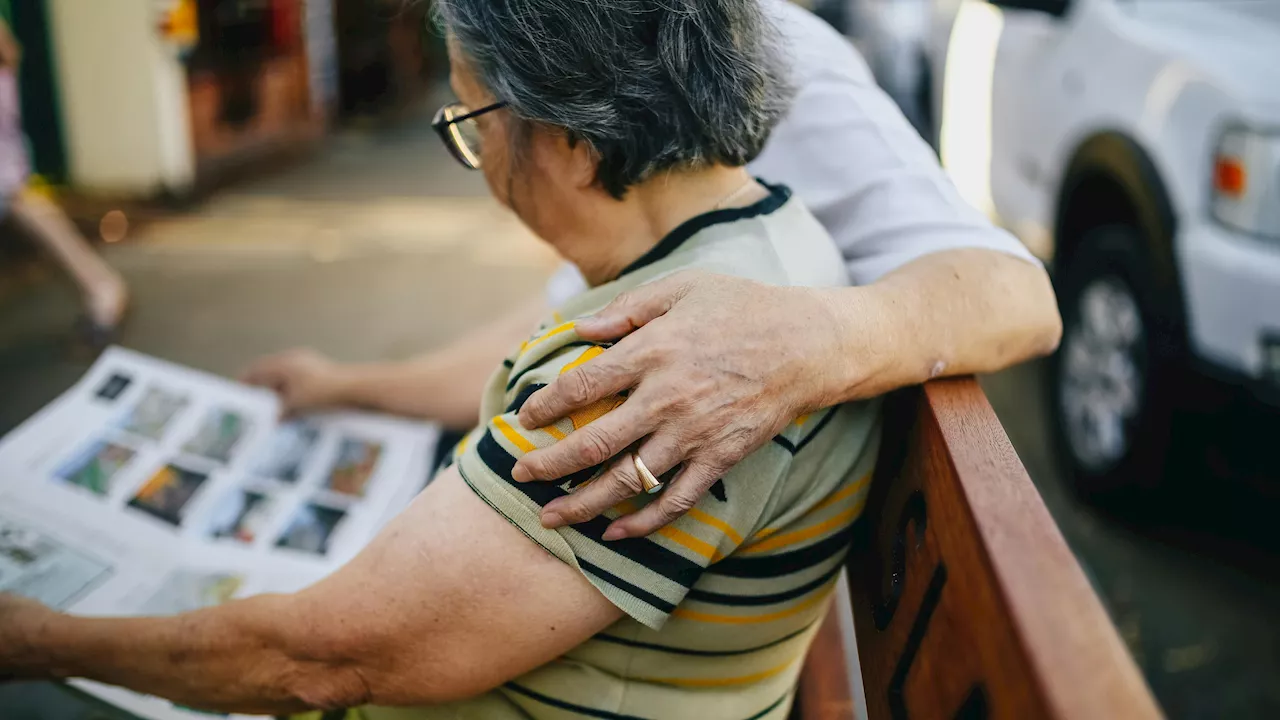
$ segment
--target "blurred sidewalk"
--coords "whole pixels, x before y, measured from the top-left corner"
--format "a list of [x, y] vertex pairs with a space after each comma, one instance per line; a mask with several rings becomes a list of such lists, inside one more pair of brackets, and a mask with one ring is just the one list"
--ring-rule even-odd
[[[305, 343], [348, 360], [407, 356], [441, 343], [513, 303], [537, 293], [554, 264], [554, 255], [489, 198], [481, 175], [463, 170], [447, 155], [429, 126], [427, 109], [390, 130], [338, 132], [313, 159], [217, 195], [190, 212], [154, 217], [128, 241], [104, 249], [109, 259], [130, 281], [134, 307], [121, 343], [134, 349], [230, 376], [260, 354]], [[14, 426], [70, 385], [88, 365], [88, 358], [73, 358], [67, 336], [79, 309], [72, 285], [41, 267], [31, 279], [0, 271], [0, 434]]]

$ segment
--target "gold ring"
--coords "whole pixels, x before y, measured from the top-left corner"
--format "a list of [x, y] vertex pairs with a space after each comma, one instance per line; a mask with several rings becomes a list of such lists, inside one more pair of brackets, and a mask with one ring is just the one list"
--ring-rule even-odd
[[647, 494], [656, 494], [662, 490], [663, 485], [646, 466], [638, 454], [633, 454], [633, 460], [635, 468], [640, 479]]

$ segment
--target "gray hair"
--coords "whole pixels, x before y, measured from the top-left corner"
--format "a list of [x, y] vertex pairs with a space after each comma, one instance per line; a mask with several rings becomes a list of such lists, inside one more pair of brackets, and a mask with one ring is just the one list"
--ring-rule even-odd
[[788, 106], [791, 94], [773, 29], [756, 0], [436, 0], [438, 16], [468, 58], [482, 83], [520, 119], [563, 129], [571, 142], [586, 141], [598, 156], [598, 182], [613, 196], [620, 199], [628, 188], [664, 170], [721, 164], [740, 167], [755, 159]]

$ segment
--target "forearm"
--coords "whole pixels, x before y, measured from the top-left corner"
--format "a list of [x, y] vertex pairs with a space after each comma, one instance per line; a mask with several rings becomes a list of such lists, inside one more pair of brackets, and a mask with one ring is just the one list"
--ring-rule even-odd
[[929, 255], [902, 268], [870, 286], [823, 291], [824, 302], [840, 330], [835, 351], [840, 358], [861, 358], [862, 362], [835, 363], [850, 373], [832, 378], [826, 401], [841, 402], [874, 397], [899, 388], [920, 383], [936, 377], [995, 372], [1024, 361], [1053, 352], [1061, 336], [1061, 323], [1052, 286], [1045, 270], [1019, 259], [991, 250], [956, 250]]
[[206, 610], [165, 618], [88, 618], [50, 614], [45, 621], [27, 630], [25, 641], [28, 666], [18, 669], [18, 678], [41, 679], [86, 678], [170, 699], [180, 704], [203, 709], [250, 713], [286, 713], [315, 708], [347, 707], [360, 704], [368, 695], [357, 671], [340, 669], [310, 647], [304, 634], [292, 632], [279, 620], [289, 616], [291, 596], [263, 596]]
[[360, 406], [399, 415], [428, 418], [455, 429], [469, 429], [477, 423], [480, 399], [486, 382], [495, 369], [520, 341], [526, 339], [547, 310], [546, 302], [539, 298], [522, 304], [514, 311], [456, 341], [443, 349], [401, 362], [348, 365], [341, 370], [341, 404]]

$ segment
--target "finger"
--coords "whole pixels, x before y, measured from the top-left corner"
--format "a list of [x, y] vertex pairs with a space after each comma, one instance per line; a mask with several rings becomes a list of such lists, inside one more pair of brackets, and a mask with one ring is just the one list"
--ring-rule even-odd
[[724, 474], [715, 467], [690, 462], [660, 494], [657, 499], [636, 513], [616, 519], [605, 532], [603, 539], [607, 541], [648, 536], [684, 515], [697, 504], [715, 482]]
[[550, 529], [582, 523], [597, 517], [609, 509], [643, 492], [643, 485], [636, 471], [632, 454], [625, 453], [612, 461], [607, 471], [569, 496], [557, 499], [544, 507], [541, 517], [543, 526]]
[[258, 358], [239, 376], [243, 383], [265, 386], [271, 386], [279, 383], [286, 376], [292, 355], [295, 351], [288, 351]]
[[518, 417], [523, 427], [530, 430], [545, 427], [565, 417], [572, 412], [586, 407], [630, 388], [636, 382], [638, 375], [632, 368], [631, 353], [628, 348], [616, 347], [560, 376], [548, 386], [534, 393], [519, 410]]
[[239, 379], [242, 383], [259, 386], [264, 386], [269, 384], [270, 378], [275, 377], [276, 373], [273, 365], [263, 361], [260, 361], [250, 366], [240, 374]]
[[652, 422], [637, 404], [626, 403], [593, 422], [571, 433], [563, 440], [548, 448], [529, 453], [519, 459], [512, 471], [512, 478], [517, 482], [557, 480], [576, 472], [602, 464], [625, 450], [638, 440], [652, 431]]
[[602, 310], [593, 316], [577, 321], [575, 325], [576, 332], [585, 339], [597, 341], [615, 340], [628, 334], [667, 313], [687, 292], [690, 285], [689, 277], [678, 274], [645, 285], [620, 295]]
[[667, 425], [657, 431], [641, 444], [636, 454], [641, 458], [651, 473], [661, 480], [679, 465], [695, 448], [690, 444], [681, 442], [678, 437]]

